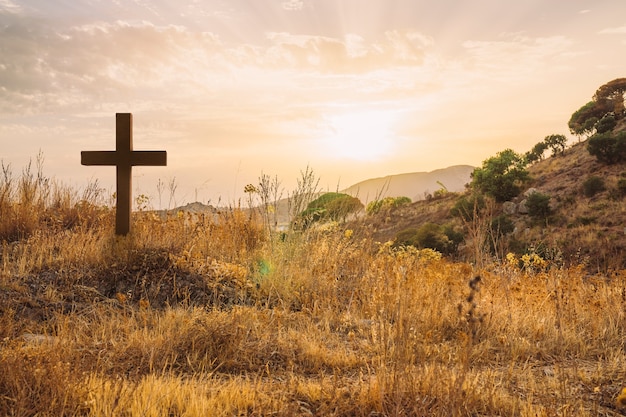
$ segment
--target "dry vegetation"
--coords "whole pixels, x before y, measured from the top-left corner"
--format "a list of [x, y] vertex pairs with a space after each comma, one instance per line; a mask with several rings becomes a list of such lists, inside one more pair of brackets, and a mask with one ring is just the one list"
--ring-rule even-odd
[[135, 213], [133, 235], [123, 238], [112, 236], [112, 211], [99, 208], [97, 186], [81, 196], [29, 171], [14, 182], [6, 169], [0, 192], [0, 415], [21, 416], [231, 416], [235, 415], [434, 416], [616, 416], [625, 411], [626, 395], [618, 396], [626, 381], [626, 271], [592, 277], [577, 267], [555, 267], [533, 259], [522, 269], [516, 260], [479, 269], [467, 263], [450, 263], [431, 251], [401, 250], [341, 228], [269, 236], [251, 215], [234, 208], [210, 217], [192, 218], [182, 213], [163, 220], [149, 213]]
[[[567, 148], [563, 154], [548, 157], [527, 167], [532, 180], [526, 185], [526, 189], [533, 188], [550, 197], [551, 215], [543, 221], [538, 221], [525, 214], [513, 213], [504, 216], [514, 223], [515, 231], [507, 235], [500, 243], [503, 249], [498, 255], [502, 260], [507, 252], [521, 253], [539, 251], [548, 259], [556, 260], [570, 266], [584, 265], [586, 271], [592, 273], [621, 270], [626, 266], [626, 196], [617, 184], [626, 179], [626, 166], [622, 163], [610, 165], [602, 164], [587, 152], [585, 141]], [[368, 220], [365, 225], [372, 236], [381, 241], [392, 239], [400, 232], [409, 228], [417, 228], [425, 222], [463, 226], [460, 220], [452, 215], [450, 210], [461, 196], [455, 193], [449, 193], [427, 201], [418, 201]], [[586, 196], [582, 185], [589, 177], [600, 177], [605, 189], [592, 196]], [[494, 204], [485, 217], [489, 221], [505, 213], [501, 204]], [[466, 251], [460, 250], [456, 257], [462, 260], [467, 259]], [[512, 200], [518, 204], [526, 198], [523, 193]]]

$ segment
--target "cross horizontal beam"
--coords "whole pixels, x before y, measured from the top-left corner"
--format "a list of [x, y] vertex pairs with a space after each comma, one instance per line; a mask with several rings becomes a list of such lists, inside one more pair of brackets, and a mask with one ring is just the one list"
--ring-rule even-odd
[[[117, 165], [119, 160], [119, 155], [117, 151], [83, 151], [81, 154], [81, 164], [87, 166], [108, 166]], [[133, 166], [167, 166], [167, 155], [166, 151], [132, 151], [130, 164]]]

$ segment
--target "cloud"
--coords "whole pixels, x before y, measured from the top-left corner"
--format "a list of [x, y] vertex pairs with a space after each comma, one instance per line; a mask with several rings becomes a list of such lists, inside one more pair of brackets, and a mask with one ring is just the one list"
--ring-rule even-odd
[[19, 5], [10, 0], [0, 0], [0, 12], [19, 13], [22, 11], [22, 7]]
[[283, 1], [281, 5], [284, 10], [293, 11], [295, 11], [302, 10], [304, 6], [304, 1], [302, 0], [290, 0], [286, 1]]
[[0, 91], [0, 108], [6, 112], [8, 107], [19, 113], [29, 110], [40, 111], [74, 104], [79, 106], [90, 105], [117, 97], [127, 97], [136, 91], [163, 89], [163, 82], [183, 81], [179, 88], [193, 89], [195, 65], [202, 66], [225, 67], [219, 55], [220, 46], [217, 37], [209, 33], [191, 33], [178, 26], [157, 27], [147, 22], [131, 23], [121, 21], [110, 23], [99, 22], [59, 30], [40, 20], [5, 14], [0, 16], [0, 50], [4, 51], [0, 59], [0, 77], [3, 81], [3, 87]]
[[[300, 35], [284, 32], [270, 32], [256, 43], [226, 43], [212, 32], [198, 32], [176, 25], [159, 26], [145, 21], [99, 21], [68, 27], [53, 26], [49, 21], [16, 14], [0, 13], [0, 78], [3, 82], [0, 91], [0, 113], [41, 113], [54, 110], [78, 111], [97, 110], [110, 103], [133, 102], [134, 106], [161, 101], [176, 104], [222, 100], [225, 95], [236, 97], [248, 94], [250, 101], [256, 92], [279, 89], [289, 82], [298, 95], [308, 77], [359, 75], [405, 67], [417, 67], [423, 64], [426, 51], [433, 41], [416, 31], [388, 31], [381, 37], [369, 42], [359, 35], [349, 34], [341, 39], [322, 36]], [[335, 82], [343, 84], [342, 90], [360, 80], [343, 80]]]
[[392, 30], [385, 32], [383, 38], [368, 44], [363, 38], [355, 34], [348, 34], [342, 39], [320, 36], [296, 35], [288, 33], [268, 33], [267, 38], [273, 44], [267, 51], [268, 62], [280, 67], [287, 67], [307, 71], [318, 71], [324, 73], [336, 73], [340, 74], [353, 73], [359, 74], [399, 66], [413, 66], [422, 64], [426, 49], [433, 43], [431, 39], [417, 32]]
[[483, 74], [484, 77], [509, 81], [526, 77], [540, 70], [554, 70], [558, 71], [566, 69], [563, 65], [563, 60], [573, 56], [570, 49], [574, 42], [563, 36], [541, 37], [535, 38], [519, 34], [502, 34], [501, 40], [491, 41], [467, 41], [463, 43], [467, 55], [465, 64], [476, 74]]
[[604, 29], [597, 33], [602, 34], [626, 34], [626, 25], [623, 26]]

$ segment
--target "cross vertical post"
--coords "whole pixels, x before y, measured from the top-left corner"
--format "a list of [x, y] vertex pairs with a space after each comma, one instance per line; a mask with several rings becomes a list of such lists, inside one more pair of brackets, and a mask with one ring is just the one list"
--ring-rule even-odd
[[132, 115], [127, 113], [125, 114], [116, 114], [116, 150], [118, 160], [116, 166], [116, 234], [121, 235], [126, 235], [130, 230], [130, 221], [132, 209], [132, 174], [131, 155], [133, 151], [132, 120]]
[[165, 151], [133, 151], [132, 124], [132, 113], [116, 113], [116, 151], [81, 151], [81, 165], [116, 166], [116, 235], [127, 235], [131, 229], [132, 197], [132, 166], [166, 166], [167, 155]]

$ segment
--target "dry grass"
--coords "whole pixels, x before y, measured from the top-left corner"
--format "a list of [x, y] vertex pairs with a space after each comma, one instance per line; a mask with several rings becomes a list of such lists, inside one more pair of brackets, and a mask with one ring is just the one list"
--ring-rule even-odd
[[[145, 212], [136, 214], [134, 234], [126, 238], [113, 237], [110, 211], [82, 213], [87, 203], [69, 199], [57, 208], [43, 201], [19, 237], [4, 235], [0, 255], [0, 416], [154, 416], [171, 415], [200, 416], [262, 415], [409, 416], [556, 416], [621, 416], [624, 401], [617, 398], [626, 381], [626, 271], [607, 276], [588, 276], [581, 268], [538, 268], [522, 270], [510, 263], [476, 271], [472, 265], [441, 260], [427, 251], [398, 250], [337, 228], [268, 236], [254, 218], [234, 208], [211, 218], [193, 219], [183, 214], [164, 220]], [[52, 227], [40, 220], [42, 211], [52, 215], [57, 212], [77, 212], [77, 222]], [[10, 221], [3, 210], [0, 225], [6, 230]], [[17, 204], [14, 196], [2, 210]]]

